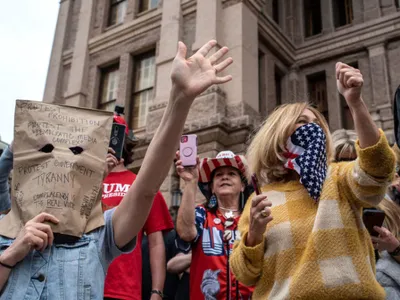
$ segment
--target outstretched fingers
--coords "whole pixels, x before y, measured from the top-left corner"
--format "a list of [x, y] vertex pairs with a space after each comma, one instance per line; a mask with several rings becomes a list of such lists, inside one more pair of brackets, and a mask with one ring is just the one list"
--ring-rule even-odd
[[216, 84], [222, 84], [228, 82], [232, 80], [232, 76], [230, 75], [226, 75], [228, 76], [220, 77], [216, 77], [213, 83]]
[[210, 41], [201, 47], [197, 52], [199, 54], [200, 54], [205, 57], [209, 52], [217, 43], [218, 42], [214, 40], [210, 40]]
[[233, 63], [233, 59], [230, 57], [226, 59], [222, 62], [214, 66], [215, 71], [218, 73], [222, 71], [227, 68], [227, 67]]
[[178, 49], [176, 57], [184, 60], [186, 59], [187, 52], [187, 48], [186, 46], [183, 42], [179, 41], [178, 44]]
[[211, 56], [210, 57], [209, 59], [211, 64], [213, 65], [217, 63], [225, 54], [229, 52], [229, 50], [228, 48], [224, 46]]

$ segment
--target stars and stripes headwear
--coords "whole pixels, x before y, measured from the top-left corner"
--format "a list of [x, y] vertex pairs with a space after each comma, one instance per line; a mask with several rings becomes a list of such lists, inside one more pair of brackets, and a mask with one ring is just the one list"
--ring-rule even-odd
[[326, 136], [322, 128], [315, 123], [309, 123], [296, 129], [296, 130], [289, 138], [286, 146], [286, 150], [283, 155], [287, 160], [285, 163], [285, 167], [289, 169], [294, 170], [300, 175], [300, 181], [307, 190], [309, 194], [315, 201], [319, 200], [324, 182], [327, 174]]
[[232, 167], [238, 170], [245, 185], [244, 196], [244, 203], [253, 191], [251, 185], [248, 184], [246, 177], [246, 171], [248, 166], [247, 161], [245, 157], [241, 155], [236, 155], [231, 151], [222, 151], [217, 154], [216, 158], [205, 158], [201, 159], [199, 176], [198, 185], [201, 191], [208, 201], [212, 197], [212, 192], [210, 186], [212, 179], [213, 172], [218, 168], [226, 166], [228, 167]]

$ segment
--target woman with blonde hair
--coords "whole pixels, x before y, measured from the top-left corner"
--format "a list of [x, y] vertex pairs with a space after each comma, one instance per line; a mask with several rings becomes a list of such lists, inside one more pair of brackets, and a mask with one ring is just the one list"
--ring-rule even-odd
[[356, 148], [355, 143], [356, 145], [357, 136], [355, 130], [350, 130], [340, 129], [333, 132], [332, 137], [335, 156], [334, 157], [335, 162], [344, 161], [351, 161], [357, 158]]
[[237, 279], [247, 285], [255, 285], [253, 299], [385, 299], [385, 292], [376, 280], [374, 272], [375, 264], [373, 248], [369, 234], [362, 222], [362, 208], [377, 205], [384, 196], [386, 188], [393, 177], [395, 158], [382, 131], [377, 129], [361, 96], [363, 77], [359, 71], [343, 63], [336, 63], [336, 74], [338, 90], [344, 97], [351, 110], [359, 139], [356, 144], [358, 159], [352, 162], [332, 163], [333, 151], [331, 138], [326, 121], [318, 111], [304, 103], [287, 104], [277, 108], [265, 122], [250, 144], [247, 155], [251, 172], [256, 174], [263, 185], [260, 195], [252, 195], [245, 207], [239, 225], [241, 240], [236, 243], [230, 262], [231, 268]]

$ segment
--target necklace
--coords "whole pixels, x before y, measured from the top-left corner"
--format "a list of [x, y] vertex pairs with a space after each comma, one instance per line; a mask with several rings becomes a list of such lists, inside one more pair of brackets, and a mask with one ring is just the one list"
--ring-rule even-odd
[[226, 219], [229, 219], [234, 218], [234, 212], [238, 212], [239, 210], [240, 209], [235, 209], [225, 208], [221, 206], [218, 207], [223, 210], [227, 210], [229, 212], [225, 212], [224, 215]]
[[236, 209], [226, 208], [219, 205], [218, 207], [224, 210], [226, 210], [230, 211], [235, 212], [239, 211], [239, 209]]

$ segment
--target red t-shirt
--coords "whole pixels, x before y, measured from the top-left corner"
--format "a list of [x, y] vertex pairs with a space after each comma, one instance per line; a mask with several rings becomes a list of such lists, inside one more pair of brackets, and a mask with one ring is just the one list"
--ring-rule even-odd
[[[192, 250], [192, 260], [190, 268], [190, 300], [216, 299], [221, 300], [228, 299], [236, 299], [247, 300], [251, 299], [254, 288], [245, 286], [237, 281], [229, 267], [229, 257], [233, 249], [233, 245], [239, 234], [237, 228], [239, 217], [234, 218], [230, 225], [225, 228], [226, 218], [219, 212], [214, 213], [207, 210], [201, 205], [196, 207], [195, 212], [195, 221], [198, 234], [194, 242], [191, 244], [186, 243], [179, 239], [178, 246], [186, 252], [191, 248]], [[229, 241], [224, 241], [224, 232], [230, 231], [230, 237]], [[227, 292], [230, 294], [228, 298]]]
[[[107, 297], [130, 300], [132, 299], [137, 300], [142, 300], [141, 290], [142, 282], [142, 260], [141, 245], [143, 234], [143, 230], [147, 235], [159, 231], [167, 231], [173, 229], [173, 223], [171, 218], [165, 200], [159, 191], [155, 198], [149, 215], [143, 228], [139, 233], [137, 237], [137, 244], [135, 250], [131, 253], [117, 257], [109, 266], [105, 281], [104, 297]], [[102, 205], [104, 211], [119, 205], [122, 199], [127, 192], [129, 188], [136, 178], [135, 174], [128, 170], [121, 172], [112, 172], [106, 177], [103, 183]]]

